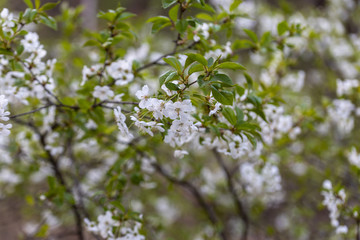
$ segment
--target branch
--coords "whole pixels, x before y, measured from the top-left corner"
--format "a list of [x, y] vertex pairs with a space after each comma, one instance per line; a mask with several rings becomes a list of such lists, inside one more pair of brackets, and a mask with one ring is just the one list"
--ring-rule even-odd
[[159, 61], [168, 56], [170, 56], [176, 54], [178, 52], [182, 52], [190, 49], [198, 43], [199, 42], [193, 42], [193, 43], [186, 47], [178, 51], [177, 52], [175, 48], [172, 52], [170, 52], [165, 54], [159, 57], [153, 61], [149, 63], [142, 66], [135, 70], [137, 73], [143, 70], [153, 66], [159, 64]]
[[216, 148], [212, 149], [212, 150], [219, 165], [220, 165], [224, 172], [226, 176], [227, 182], [228, 187], [231, 194], [234, 202], [236, 206], [239, 217], [243, 220], [244, 224], [244, 231], [241, 239], [243, 240], [247, 240], [250, 225], [249, 218], [241, 202], [239, 197], [236, 192], [232, 179], [232, 175], [230, 171], [225, 164], [221, 156], [217, 151]]
[[43, 109], [49, 108], [50, 107], [55, 105], [53, 103], [49, 103], [49, 104], [39, 108], [32, 110], [31, 111], [18, 114], [10, 116], [9, 117], [10, 119], [14, 119], [19, 117], [28, 115], [34, 113], [35, 113]]
[[[214, 226], [218, 226], [219, 225], [219, 221], [214, 210], [213, 209], [210, 204], [207, 203], [204, 198], [201, 194], [196, 187], [189, 182], [184, 180], [180, 180], [175, 178], [169, 174], [157, 163], [152, 163], [152, 165], [158, 173], [172, 183], [180, 186], [190, 191], [198, 203], [205, 212], [207, 216], [211, 222]], [[223, 229], [222, 229], [220, 233], [221, 237], [223, 240], [227, 240], [227, 237]]]
[[[16, 123], [27, 126], [30, 128], [38, 135], [40, 143], [47, 156], [47, 159], [51, 166], [55, 174], [55, 176], [58, 181], [64, 188], [66, 192], [72, 195], [71, 189], [66, 185], [65, 179], [61, 171], [60, 170], [58, 163], [56, 159], [51, 153], [50, 151], [46, 149], [46, 134], [42, 134], [38, 128], [31, 122], [27, 122], [17, 119], [13, 119], [15, 123]], [[80, 210], [76, 204], [76, 203], [70, 205], [71, 208], [75, 219], [78, 238], [80, 240], [84, 240], [85, 238], [83, 233], [82, 224], [82, 218], [80, 212]]]

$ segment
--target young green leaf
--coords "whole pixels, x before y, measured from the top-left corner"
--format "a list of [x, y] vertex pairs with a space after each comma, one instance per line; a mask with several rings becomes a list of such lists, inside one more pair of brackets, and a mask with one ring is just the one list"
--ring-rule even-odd
[[232, 4], [231, 4], [229, 9], [231, 12], [235, 10], [242, 2], [242, 0], [234, 0]]
[[189, 58], [200, 63], [201, 64], [206, 67], [207, 65], [207, 61], [202, 55], [195, 53], [187, 53], [189, 54], [184, 54], [188, 56], [188, 58]]
[[162, 7], [165, 9], [169, 7], [177, 2], [177, 0], [162, 0]]
[[215, 74], [215, 75], [211, 77], [210, 81], [213, 83], [219, 83], [226, 87], [230, 87], [233, 86], [233, 83], [231, 79], [225, 74]]
[[176, 75], [176, 71], [170, 70], [166, 72], [160, 76], [159, 81], [161, 87], [165, 82], [169, 75], [173, 74], [175, 73]]
[[233, 110], [234, 109], [228, 108], [230, 107], [226, 107], [222, 109], [222, 112], [224, 116], [230, 123], [230, 124], [235, 125], [237, 122], [237, 118]]
[[249, 89], [252, 89], [253, 87], [253, 81], [250, 75], [246, 73], [244, 73], [244, 76], [245, 78]]
[[284, 34], [285, 32], [289, 30], [289, 27], [287, 22], [285, 21], [280, 22], [277, 26], [277, 29], [278, 33], [280, 36]]
[[176, 5], [172, 7], [169, 11], [169, 16], [171, 20], [175, 23], [176, 22], [178, 17], [179, 5]]
[[256, 34], [256, 33], [251, 30], [247, 29], [243, 29], [243, 30], [249, 37], [252, 41], [256, 43], [258, 42], [258, 38]]
[[204, 70], [204, 66], [199, 63], [194, 63], [196, 64], [193, 64], [190, 68], [188, 72], [188, 75], [190, 75], [194, 73], [195, 72], [205, 71]]
[[240, 70], [246, 70], [246, 68], [240, 64], [235, 62], [222, 62], [224, 63], [220, 63], [217, 67], [217, 68], [224, 69]]
[[176, 69], [179, 74], [182, 70], [182, 66], [178, 59], [174, 57], [171, 56], [171, 57], [164, 58], [163, 60], [171, 66]]
[[212, 93], [215, 99], [219, 102], [225, 105], [232, 105], [233, 103], [233, 96], [232, 92], [231, 92], [224, 90], [219, 90], [214, 86], [212, 84], [211, 89]]
[[34, 6], [31, 0], [24, 0], [24, 2], [28, 7], [33, 9], [34, 7]]
[[45, 11], [50, 10], [56, 7], [60, 2], [61, 1], [59, 1], [55, 2], [46, 3], [38, 10], [42, 11]]

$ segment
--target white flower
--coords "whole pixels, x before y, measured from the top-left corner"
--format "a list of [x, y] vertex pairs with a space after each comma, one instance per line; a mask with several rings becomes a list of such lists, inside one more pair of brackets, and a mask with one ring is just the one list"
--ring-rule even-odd
[[15, 24], [13, 20], [13, 14], [9, 12], [10, 11], [6, 8], [5, 8], [1, 11], [0, 16], [1, 19], [0, 19], [2, 23], [1, 24], [3, 31], [7, 32], [11, 31], [11, 27], [12, 29], [15, 25]]
[[179, 158], [183, 158], [184, 156], [189, 154], [188, 151], [184, 150], [175, 150], [174, 153], [174, 157]]
[[38, 49], [40, 46], [39, 38], [38, 34], [33, 32], [29, 32], [25, 37], [22, 41], [21, 39], [21, 44], [23, 45], [24, 49], [25, 52], [29, 52], [31, 53]]
[[150, 97], [149, 89], [148, 85], [144, 85], [141, 90], [138, 90], [135, 94], [138, 99], [141, 100], [139, 104], [139, 107], [142, 108], [147, 108], [150, 104], [151, 106]]
[[154, 98], [150, 98], [147, 105], [147, 109], [152, 112], [153, 112], [153, 117], [156, 119], [162, 119], [165, 113], [165, 106], [166, 102], [165, 101]]
[[187, 99], [183, 101], [182, 102], [178, 101], [174, 103], [170, 101], [165, 104], [165, 116], [170, 118], [174, 120], [179, 118], [182, 119], [186, 120], [190, 118], [192, 112], [194, 112], [194, 108], [192, 105], [191, 100]]
[[352, 147], [351, 151], [347, 153], [347, 157], [350, 163], [350, 164], [354, 165], [359, 168], [360, 168], [360, 154], [358, 154], [355, 148], [356, 147]]
[[343, 225], [342, 226], [338, 226], [336, 229], [336, 234], [344, 234], [348, 233], [348, 227]]
[[163, 132], [166, 130], [162, 127], [163, 125], [162, 123], [158, 123], [154, 121], [148, 121], [150, 122], [142, 121], [138, 120], [135, 116], [130, 116], [131, 120], [134, 121], [135, 126], [136, 126], [142, 131], [147, 133], [151, 136], [154, 136], [153, 132], [151, 131], [156, 130]]
[[268, 162], [266, 162], [264, 167], [258, 172], [255, 164], [249, 163], [245, 163], [240, 167], [241, 180], [245, 186], [245, 190], [251, 199], [254, 198], [258, 198], [265, 203], [274, 203], [281, 201], [283, 196], [282, 192], [281, 179], [280, 173], [278, 167]]
[[287, 87], [291, 89], [295, 92], [300, 92], [303, 87], [306, 75], [304, 71], [299, 71], [296, 73], [292, 73], [287, 75], [281, 79], [281, 85], [285, 87]]
[[108, 100], [113, 97], [114, 97], [114, 93], [110, 88], [109, 86], [95, 86], [93, 93], [93, 96], [96, 98], [98, 98], [102, 101]]
[[335, 195], [332, 189], [332, 185], [330, 181], [326, 179], [323, 183], [323, 189], [325, 190], [321, 191], [321, 193], [324, 197], [323, 204], [328, 208], [331, 225], [336, 228], [336, 233], [338, 234], [343, 233], [347, 233], [347, 227], [345, 226], [341, 226], [339, 222], [340, 212], [339, 207], [341, 207], [345, 202], [346, 196], [345, 189], [340, 189]]
[[339, 96], [347, 95], [351, 94], [352, 90], [355, 88], [359, 87], [359, 81], [355, 79], [346, 79], [343, 81], [339, 79], [336, 80], [337, 86], [337, 90], [336, 88], [337, 96], [341, 97]]
[[[6, 110], [8, 104], [8, 100], [6, 99], [4, 95], [0, 95], [0, 120], [4, 122], [8, 121], [9, 119], [10, 112]], [[10, 129], [12, 128], [12, 124], [5, 124], [0, 122], [0, 135], [8, 136], [10, 133]]]
[[128, 61], [124, 60], [119, 60], [117, 61], [112, 63], [106, 69], [109, 75], [116, 80], [115, 84], [118, 85], [124, 85], [130, 82], [134, 79], [134, 75], [132, 72], [132, 67], [130, 63]]
[[100, 64], [95, 64], [97, 65], [92, 65], [90, 68], [86, 66], [83, 67], [82, 74], [82, 81], [80, 85], [83, 86], [88, 79], [96, 75], [98, 72], [102, 67], [102, 65]]
[[98, 226], [100, 235], [104, 238], [108, 237], [108, 235], [112, 235], [108, 233], [111, 232], [112, 227], [115, 227], [120, 226], [120, 222], [115, 220], [111, 217], [113, 217], [112, 212], [108, 211], [104, 214], [106, 215], [99, 215], [97, 219], [98, 221]]
[[121, 108], [119, 105], [115, 110], [114, 108], [114, 113], [118, 127], [120, 131], [121, 136], [126, 139], [130, 140], [133, 139], [134, 136], [130, 133], [128, 128], [125, 122], [126, 120], [126, 116], [121, 112]]
[[208, 39], [210, 35], [209, 30], [214, 27], [214, 24], [210, 23], [211, 24], [205, 23], [201, 23], [203, 24], [198, 24], [194, 32], [194, 35], [193, 39], [196, 43], [197, 42], [200, 40], [200, 36], [201, 36], [205, 39]]
[[332, 184], [330, 180], [325, 180], [323, 183], [323, 188], [327, 190], [331, 190], [332, 188]]

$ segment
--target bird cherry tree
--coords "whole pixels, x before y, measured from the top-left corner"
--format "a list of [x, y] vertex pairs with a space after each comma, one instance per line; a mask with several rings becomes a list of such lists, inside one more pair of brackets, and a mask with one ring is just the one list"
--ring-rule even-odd
[[[61, 14], [56, 17], [48, 16], [47, 11], [59, 6], [59, 2], [42, 4], [39, 0], [24, 0], [28, 7], [24, 12], [14, 13], [5, 8], [0, 12], [0, 132], [1, 146], [0, 195], [3, 200], [13, 196], [24, 200], [22, 230], [17, 235], [23, 239], [58, 239], [69, 236], [79, 239], [133, 240], [154, 239], [321, 239], [360, 238], [357, 190], [360, 162], [356, 148], [358, 144], [356, 122], [359, 85], [358, 77], [359, 36], [348, 32], [355, 25], [357, 2], [349, 0], [333, 0], [326, 3], [325, 10], [298, 11], [285, 4], [281, 9], [258, 2], [246, 1], [162, 0], [163, 15], [147, 17], [134, 15], [122, 7], [100, 12], [97, 17], [102, 20], [102, 31], [81, 30], [79, 19], [81, 7], [74, 9], [60, 3]], [[59, 37], [47, 45], [39, 24], [49, 27]]]

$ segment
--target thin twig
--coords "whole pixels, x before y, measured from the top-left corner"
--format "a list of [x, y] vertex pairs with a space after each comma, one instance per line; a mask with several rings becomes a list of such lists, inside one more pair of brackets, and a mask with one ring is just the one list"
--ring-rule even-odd
[[157, 58], [153, 61], [149, 63], [142, 66], [135, 70], [135, 72], [139, 73], [141, 71], [155, 65], [159, 64], [159, 61], [168, 56], [171, 56], [179, 52], [182, 52], [190, 49], [198, 43], [199, 42], [194, 42], [188, 46], [184, 48], [179, 50], [180, 51], [176, 51], [176, 49], [175, 49], [171, 52], [164, 54], [161, 56]]
[[[213, 225], [217, 227], [220, 224], [217, 216], [211, 205], [206, 202], [204, 198], [195, 186], [189, 182], [184, 180], [181, 180], [177, 179], [169, 174], [157, 163], [152, 163], [152, 165], [158, 173], [168, 180], [168, 181], [172, 183], [180, 186], [190, 191], [198, 203], [205, 212], [210, 221]], [[223, 240], [227, 240], [227, 237], [225, 233], [223, 227], [220, 233], [220, 235]]]
[[232, 175], [230, 171], [227, 167], [221, 156], [216, 149], [215, 147], [212, 151], [215, 156], [216, 160], [223, 170], [226, 176], [227, 182], [228, 187], [231, 194], [234, 202], [236, 206], [239, 217], [243, 220], [244, 226], [244, 231], [242, 235], [242, 240], [247, 240], [248, 236], [249, 228], [250, 225], [249, 218], [237, 193], [232, 180]]
[[[27, 126], [31, 129], [38, 135], [40, 143], [47, 156], [47, 160], [50, 164], [55, 174], [55, 176], [58, 181], [64, 188], [67, 193], [72, 194], [71, 190], [68, 186], [58, 164], [57, 160], [46, 147], [47, 146], [46, 139], [46, 134], [42, 134], [38, 128], [31, 122], [26, 122], [19, 119], [13, 119], [15, 123], [16, 123]], [[76, 204], [77, 203], [72, 203], [74, 204], [70, 204], [70, 206], [74, 215], [75, 220], [76, 224], [77, 234], [79, 240], [85, 240], [82, 225], [82, 219], [81, 215], [80, 210]]]
[[9, 117], [10, 119], [14, 119], [19, 117], [28, 115], [34, 113], [35, 113], [42, 110], [43, 109], [49, 108], [50, 107], [55, 105], [51, 103], [49, 104], [44, 106], [36, 109], [32, 110], [31, 111], [18, 114], [10, 116]]

